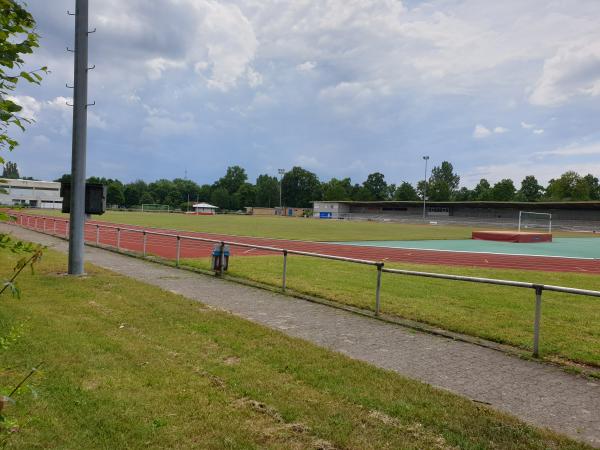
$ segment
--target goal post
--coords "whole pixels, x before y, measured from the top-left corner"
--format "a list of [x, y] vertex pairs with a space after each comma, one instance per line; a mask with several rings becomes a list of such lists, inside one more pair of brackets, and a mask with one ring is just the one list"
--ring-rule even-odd
[[142, 204], [142, 212], [169, 212], [170, 210], [169, 205], [161, 204]]
[[552, 213], [547, 213], [524, 211], [519, 211], [518, 230], [520, 232], [527, 229], [538, 229], [547, 230], [548, 234], [552, 232]]

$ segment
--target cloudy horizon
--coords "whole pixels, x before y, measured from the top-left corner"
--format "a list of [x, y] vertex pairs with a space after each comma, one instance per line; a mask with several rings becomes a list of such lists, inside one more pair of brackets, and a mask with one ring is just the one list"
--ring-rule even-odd
[[[600, 130], [597, 125], [600, 108], [600, 3], [592, 0], [479, 2], [475, 0], [394, 1], [338, 0], [279, 2], [272, 0], [167, 0], [145, 1], [90, 0], [90, 27], [98, 30], [90, 36], [90, 64], [96, 65], [89, 78], [89, 102], [96, 101], [88, 116], [88, 174], [123, 180], [187, 177], [201, 184], [216, 181], [231, 164], [245, 167], [252, 181], [261, 173], [277, 174], [277, 169], [300, 165], [324, 179], [349, 177], [361, 183], [370, 172], [383, 172], [388, 183], [416, 182], [423, 177], [423, 155], [430, 155], [430, 167], [446, 160], [452, 162], [463, 186], [473, 187], [481, 177], [493, 182], [509, 177], [518, 185], [525, 175], [534, 174], [543, 184], [568, 170], [600, 176]], [[74, 20], [65, 11], [75, 9], [73, 0], [30, 0], [27, 6], [37, 20], [41, 46], [28, 61], [29, 68], [48, 66], [51, 71], [40, 87], [23, 85], [15, 95], [26, 117], [36, 120], [24, 134], [13, 132], [22, 145], [4, 158], [18, 163], [22, 175], [50, 180], [70, 171], [71, 109], [66, 105], [71, 93], [73, 55], [64, 49], [73, 45]]]

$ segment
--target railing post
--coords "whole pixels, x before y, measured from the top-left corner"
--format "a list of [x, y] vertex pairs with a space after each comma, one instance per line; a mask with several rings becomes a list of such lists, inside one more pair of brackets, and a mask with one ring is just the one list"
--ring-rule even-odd
[[56, 218], [53, 218], [53, 230], [52, 234], [55, 235], [56, 235], [56, 222], [57, 222]]
[[221, 276], [222, 277], [224, 273], [224, 263], [225, 259], [224, 254], [225, 243], [222, 241], [221, 240], [220, 247], [220, 267], [219, 276]]
[[533, 357], [539, 357], [539, 338], [540, 328], [541, 312], [542, 298], [542, 294], [543, 286], [535, 286], [535, 305], [534, 328], [533, 351]]
[[67, 220], [65, 220], [65, 238], [68, 239], [69, 237], [69, 232], [70, 222]]
[[143, 230], [143, 247], [142, 251], [144, 259], [146, 256], [147, 252], [146, 247], [147, 249], [147, 235], [146, 230]]
[[282, 291], [286, 291], [287, 271], [287, 258], [288, 252], [287, 250], [283, 250], [283, 265], [282, 284]]
[[98, 224], [96, 224], [96, 246], [99, 246], [100, 244], [100, 225]]
[[384, 263], [379, 262], [381, 263], [377, 263], [377, 275], [376, 294], [375, 315], [378, 316], [380, 315], [380, 297], [381, 285], [382, 269], [384, 265]]
[[42, 230], [44, 234], [46, 231], [46, 217], [43, 217], [42, 224], [43, 230]]
[[179, 267], [180, 263], [180, 258], [181, 240], [181, 236], [177, 234], [176, 256], [176, 266]]
[[120, 247], [121, 229], [119, 228], [117, 228], [117, 251], [120, 251]]

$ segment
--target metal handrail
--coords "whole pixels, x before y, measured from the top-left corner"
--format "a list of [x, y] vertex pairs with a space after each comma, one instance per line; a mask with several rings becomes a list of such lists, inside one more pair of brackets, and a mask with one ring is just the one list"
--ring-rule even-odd
[[[96, 245], [100, 245], [99, 240], [99, 232], [100, 228], [117, 230], [117, 250], [120, 251], [120, 231], [139, 233], [143, 235], [143, 257], [147, 257], [146, 246], [146, 237], [150, 235], [168, 237], [177, 239], [176, 256], [176, 264], [179, 268], [180, 258], [181, 240], [187, 240], [219, 244], [222, 250], [225, 245], [256, 249], [281, 253], [283, 257], [282, 290], [286, 291], [287, 275], [287, 258], [288, 254], [348, 262], [366, 265], [375, 266], [377, 270], [377, 280], [375, 298], [375, 315], [380, 316], [380, 300], [382, 273], [477, 283], [532, 289], [535, 291], [535, 306], [533, 352], [533, 356], [539, 356], [539, 337], [541, 314], [541, 299], [543, 290], [563, 293], [596, 297], [600, 297], [600, 291], [509, 280], [467, 276], [388, 268], [384, 266], [384, 262], [295, 250], [224, 240], [205, 238], [183, 234], [174, 234], [140, 228], [133, 228], [95, 223], [86, 225], [96, 227]], [[36, 219], [33, 228], [38, 231], [37, 220], [43, 218], [43, 232], [47, 234], [46, 225], [46, 219], [54, 220], [53, 232], [48, 233], [56, 235], [56, 222], [70, 223], [65, 219], [35, 215], [20, 214], [12, 216], [14, 217], [28, 218], [26, 225], [21, 221], [22, 226], [28, 226], [31, 218]], [[216, 275], [223, 275], [223, 261], [221, 261], [221, 269]]]

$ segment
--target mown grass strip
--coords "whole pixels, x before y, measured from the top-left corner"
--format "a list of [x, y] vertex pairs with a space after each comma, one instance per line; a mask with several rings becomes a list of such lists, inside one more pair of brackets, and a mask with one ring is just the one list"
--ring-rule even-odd
[[[511, 345], [528, 350], [532, 350], [534, 305], [534, 290], [453, 281], [384, 274], [382, 282], [381, 307], [383, 313], [429, 324], [448, 330]], [[541, 331], [541, 355], [551, 359], [557, 357], [600, 367], [600, 300], [596, 298], [548, 292], [543, 292]], [[288, 255], [287, 286], [294, 291], [327, 299], [343, 304], [374, 311], [376, 274], [375, 268], [334, 261]], [[560, 273], [460, 267], [386, 263], [386, 267], [392, 267], [433, 272], [561, 285], [596, 290], [600, 290], [600, 278], [584, 274]], [[230, 259], [230, 275], [274, 286], [281, 287], [282, 256], [247, 256]], [[204, 269], [208, 268], [209, 260], [205, 259], [185, 260], [184, 264]]]

